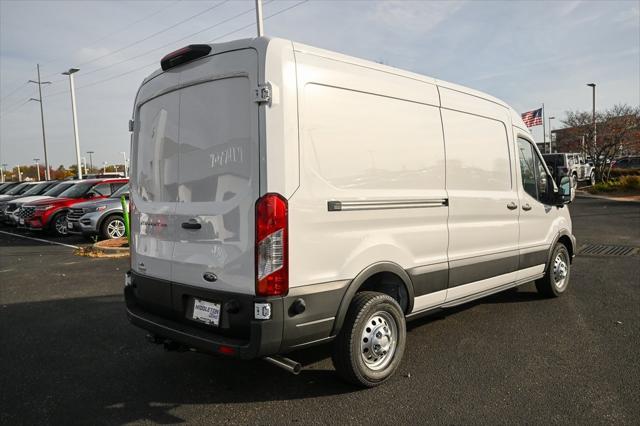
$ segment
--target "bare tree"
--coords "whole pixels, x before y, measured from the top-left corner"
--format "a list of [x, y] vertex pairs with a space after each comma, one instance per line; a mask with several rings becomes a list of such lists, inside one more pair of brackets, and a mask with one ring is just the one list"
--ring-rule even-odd
[[584, 111], [566, 111], [566, 117], [562, 122], [567, 128], [562, 131], [562, 137], [565, 141], [565, 145], [583, 153], [590, 157], [594, 165], [597, 179], [602, 180], [608, 180], [611, 166], [610, 160], [622, 155], [640, 150], [640, 107], [634, 107], [624, 104], [620, 104], [596, 113], [596, 129], [597, 139], [594, 144], [592, 113]]

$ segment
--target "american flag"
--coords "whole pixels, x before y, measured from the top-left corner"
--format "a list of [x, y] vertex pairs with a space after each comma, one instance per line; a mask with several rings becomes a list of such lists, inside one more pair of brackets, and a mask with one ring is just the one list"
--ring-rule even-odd
[[542, 122], [542, 108], [535, 110], [531, 111], [521, 114], [522, 119], [525, 125], [530, 128], [531, 127], [544, 124]]

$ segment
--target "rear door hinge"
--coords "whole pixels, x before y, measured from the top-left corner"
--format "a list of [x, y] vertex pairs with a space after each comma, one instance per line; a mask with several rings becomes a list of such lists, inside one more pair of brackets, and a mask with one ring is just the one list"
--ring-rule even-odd
[[255, 89], [254, 96], [254, 101], [257, 103], [270, 103], [272, 95], [272, 89], [270, 83], [264, 83], [266, 84], [261, 84]]

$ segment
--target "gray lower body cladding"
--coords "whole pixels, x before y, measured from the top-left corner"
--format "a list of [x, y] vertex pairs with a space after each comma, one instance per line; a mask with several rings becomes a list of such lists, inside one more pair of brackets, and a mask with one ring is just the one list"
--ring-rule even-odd
[[[346, 289], [347, 281], [314, 285], [292, 289], [289, 295], [282, 297], [261, 298], [250, 295], [224, 292], [194, 287], [139, 275], [131, 274], [131, 285], [125, 288], [125, 297], [128, 317], [131, 322], [155, 335], [195, 348], [204, 352], [217, 353], [221, 345], [234, 348], [236, 356], [246, 359], [256, 358], [281, 353], [329, 340], [337, 309]], [[214, 327], [191, 320], [188, 316], [192, 309], [193, 297], [221, 304], [220, 325]], [[254, 320], [254, 302], [270, 302], [272, 307], [272, 318], [268, 320]], [[294, 305], [303, 299], [305, 307], [304, 312], [296, 312]]]

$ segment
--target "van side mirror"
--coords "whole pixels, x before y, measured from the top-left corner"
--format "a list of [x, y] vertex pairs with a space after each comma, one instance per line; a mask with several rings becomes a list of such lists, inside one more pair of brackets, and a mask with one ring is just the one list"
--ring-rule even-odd
[[575, 197], [575, 191], [571, 182], [571, 178], [568, 176], [563, 176], [560, 180], [558, 186], [558, 190], [557, 201], [556, 205], [560, 206], [571, 203]]

